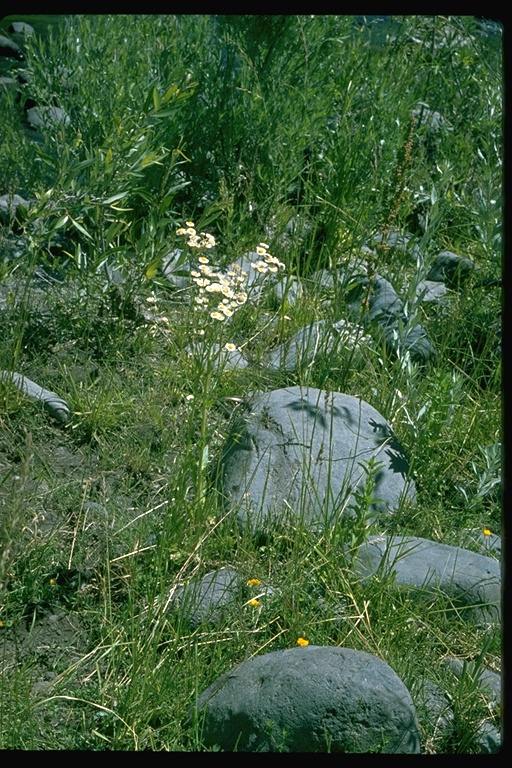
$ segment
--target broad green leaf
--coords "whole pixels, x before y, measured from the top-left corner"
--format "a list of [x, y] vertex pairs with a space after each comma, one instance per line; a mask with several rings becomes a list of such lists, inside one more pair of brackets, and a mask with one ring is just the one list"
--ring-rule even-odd
[[158, 268], [160, 264], [160, 259], [159, 259], [152, 261], [148, 266], [145, 271], [145, 274], [148, 279], [151, 279], [157, 274]]
[[75, 228], [80, 232], [85, 235], [88, 239], [92, 239], [91, 235], [90, 235], [84, 227], [77, 221], [71, 217], [69, 217], [69, 219]]
[[161, 97], [157, 87], [156, 85], [153, 89], [153, 102], [155, 111], [157, 111], [160, 109], [161, 101]]
[[122, 199], [126, 197], [129, 193], [128, 191], [123, 191], [125, 192], [118, 193], [110, 197], [103, 201], [102, 205], [109, 205], [114, 202]]
[[179, 89], [177, 85], [173, 85], [167, 90], [162, 99], [162, 103], [166, 103], [173, 97], [175, 93], [179, 92]]

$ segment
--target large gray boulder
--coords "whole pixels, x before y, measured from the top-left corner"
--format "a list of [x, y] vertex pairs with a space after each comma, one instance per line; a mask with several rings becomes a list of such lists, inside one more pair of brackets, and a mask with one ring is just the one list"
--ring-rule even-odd
[[396, 510], [404, 498], [414, 499], [415, 490], [413, 482], [408, 480], [408, 462], [401, 446], [384, 417], [373, 407], [359, 398], [345, 394], [295, 386], [256, 396], [250, 404], [250, 413], [232, 426], [221, 461], [220, 488], [227, 505], [236, 510], [241, 527], [260, 531], [275, 524], [332, 525], [346, 515], [353, 515], [354, 494], [367, 479], [365, 463], [373, 459], [378, 463], [373, 480], [373, 500], [368, 511], [370, 517], [389, 514]]
[[420, 753], [420, 737], [414, 704], [405, 685], [390, 666], [373, 655], [353, 649], [323, 646], [309, 646], [278, 651], [249, 659], [224, 674], [202, 693], [197, 703], [200, 719], [204, 714], [202, 740], [206, 747], [217, 745], [226, 751], [257, 752], [317, 752], [364, 753], [372, 751], [386, 753]]
[[378, 574], [384, 577], [394, 573], [394, 584], [398, 587], [405, 587], [430, 596], [436, 592], [441, 592], [450, 598], [454, 607], [466, 618], [485, 623], [501, 621], [501, 574], [499, 561], [472, 551], [413, 536], [383, 536], [370, 537], [360, 548], [356, 558], [356, 569], [360, 575], [366, 576]]

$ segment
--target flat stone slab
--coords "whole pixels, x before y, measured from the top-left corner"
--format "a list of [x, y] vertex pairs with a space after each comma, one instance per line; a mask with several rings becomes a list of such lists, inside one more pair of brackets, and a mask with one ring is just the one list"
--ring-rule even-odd
[[250, 404], [250, 412], [231, 428], [221, 461], [219, 483], [226, 505], [236, 510], [241, 527], [261, 530], [276, 524], [333, 525], [345, 515], [354, 515], [352, 507], [356, 490], [366, 479], [365, 463], [373, 459], [378, 463], [373, 483], [373, 502], [370, 506], [369, 517], [389, 514], [396, 510], [404, 498], [414, 499], [415, 492], [414, 483], [407, 478], [408, 464], [404, 451], [383, 416], [369, 404], [356, 397], [340, 393], [296, 386], [258, 395]]
[[500, 563], [496, 559], [454, 546], [439, 543], [418, 537], [406, 536], [379, 536], [370, 538], [360, 547], [356, 560], [356, 568], [360, 575], [367, 576], [379, 573], [384, 576], [394, 573], [396, 586], [405, 587], [430, 595], [437, 590], [452, 598], [454, 607], [458, 609], [463, 617], [485, 622], [499, 622], [501, 618], [501, 578]]
[[391, 667], [373, 655], [353, 649], [327, 646], [309, 646], [282, 650], [249, 659], [224, 674], [202, 693], [198, 700], [199, 720], [203, 722], [202, 741], [207, 748], [216, 745], [227, 751], [256, 752], [323, 752], [362, 753], [373, 751], [385, 753], [420, 753], [420, 738], [415, 709], [409, 691]]

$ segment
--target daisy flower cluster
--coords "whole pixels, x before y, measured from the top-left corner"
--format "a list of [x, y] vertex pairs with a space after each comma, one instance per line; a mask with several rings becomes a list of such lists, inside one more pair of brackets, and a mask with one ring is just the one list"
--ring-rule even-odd
[[263, 274], [270, 272], [271, 273], [276, 273], [280, 270], [285, 270], [285, 264], [281, 262], [278, 258], [273, 256], [267, 252], [269, 246], [265, 243], [260, 243], [255, 252], [263, 258], [255, 262], [251, 262], [251, 265], [254, 269]]
[[[234, 312], [246, 303], [248, 297], [246, 292], [243, 288], [247, 280], [247, 272], [237, 264], [233, 264], [227, 271], [216, 270], [210, 263], [210, 259], [204, 255], [198, 255], [197, 260], [197, 268], [192, 269], [190, 274], [196, 289], [194, 298], [195, 310], [202, 313], [205, 318], [207, 314], [211, 319], [221, 322], [232, 316]], [[186, 237], [188, 247], [201, 249], [212, 249], [216, 244], [215, 239], [211, 234], [204, 232], [197, 233], [193, 221], [186, 221], [185, 226], [177, 229], [177, 235]], [[255, 252], [263, 258], [256, 262], [251, 262], [251, 266], [261, 273], [276, 272], [280, 269], [284, 269], [285, 265], [267, 251], [268, 245], [261, 242]], [[205, 335], [205, 328], [200, 328], [195, 331], [199, 335]], [[226, 350], [235, 349], [234, 345], [226, 345]]]

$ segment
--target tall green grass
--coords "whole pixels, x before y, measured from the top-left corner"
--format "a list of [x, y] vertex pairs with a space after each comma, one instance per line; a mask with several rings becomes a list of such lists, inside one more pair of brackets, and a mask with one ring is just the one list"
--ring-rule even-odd
[[[199, 723], [190, 716], [199, 693], [229, 667], [249, 656], [295, 645], [298, 639], [360, 648], [387, 660], [416, 695], [425, 669], [450, 693], [457, 714], [454, 734], [444, 740], [422, 719], [425, 752], [478, 752], [475, 733], [482, 717], [499, 718], [470, 684], [454, 681], [439, 662], [451, 655], [500, 669], [500, 629], [475, 628], [445, 616], [442, 598], [420, 605], [385, 579], [359, 584], [341, 559], [346, 544], [355, 548], [366, 532], [364, 515], [371, 500], [362, 488], [356, 521], [329, 531], [283, 530], [259, 541], [240, 531], [210, 485], [230, 424], [251, 392], [302, 383], [356, 395], [373, 404], [390, 421], [409, 456], [419, 501], [390, 521], [391, 529], [454, 544], [467, 541], [465, 529], [500, 531], [501, 411], [500, 288], [476, 285], [482, 278], [501, 278], [502, 180], [502, 40], [481, 37], [472, 17], [395, 17], [388, 41], [348, 16], [68, 16], [61, 25], [27, 40], [21, 101], [2, 95], [5, 116], [0, 147], [0, 192], [21, 192], [33, 202], [25, 218], [12, 229], [0, 227], [2, 293], [0, 368], [22, 372], [67, 399], [74, 414], [65, 430], [52, 426], [40, 408], [0, 381], [0, 531], [0, 634], [0, 743], [7, 749], [202, 749]], [[345, 317], [346, 298], [341, 290], [319, 289], [311, 278], [316, 269], [344, 267], [375, 234], [410, 230], [421, 250], [416, 260], [396, 249], [378, 248], [369, 268], [387, 278], [406, 301], [407, 314], [425, 327], [439, 350], [437, 365], [425, 371], [403, 354], [391, 358], [378, 343], [364, 344], [357, 362], [323, 359], [299, 374], [265, 369], [265, 353], [309, 321]], [[173, 289], [159, 270], [165, 255], [184, 244], [175, 230], [188, 220], [217, 237], [214, 263], [222, 267], [263, 241], [305, 285], [303, 299], [278, 307], [270, 294], [244, 304], [228, 327], [213, 324], [201, 353], [194, 353], [195, 315], [186, 289]], [[220, 565], [234, 565], [244, 576], [275, 588], [256, 605], [249, 585], [242, 610], [234, 610], [216, 627], [189, 628], [184, 616], [164, 611], [173, 588]], [[476, 269], [467, 286], [451, 292], [448, 311], [414, 301], [414, 291], [437, 252], [448, 249], [473, 259]], [[61, 613], [79, 622], [84, 635], [74, 650], [27, 651], [22, 628], [33, 630]], [[22, 111], [33, 102], [65, 108], [71, 120], [35, 144], [21, 127]], [[240, 345], [251, 364], [245, 371], [214, 365], [215, 342]], [[427, 108], [443, 115], [445, 127], [430, 135], [421, 115]], [[43, 270], [55, 280], [40, 296], [35, 276]], [[292, 217], [297, 227], [285, 242], [280, 238]], [[65, 469], [74, 454], [83, 460], [76, 470]], [[57, 448], [66, 450], [60, 470], [54, 461]]]

